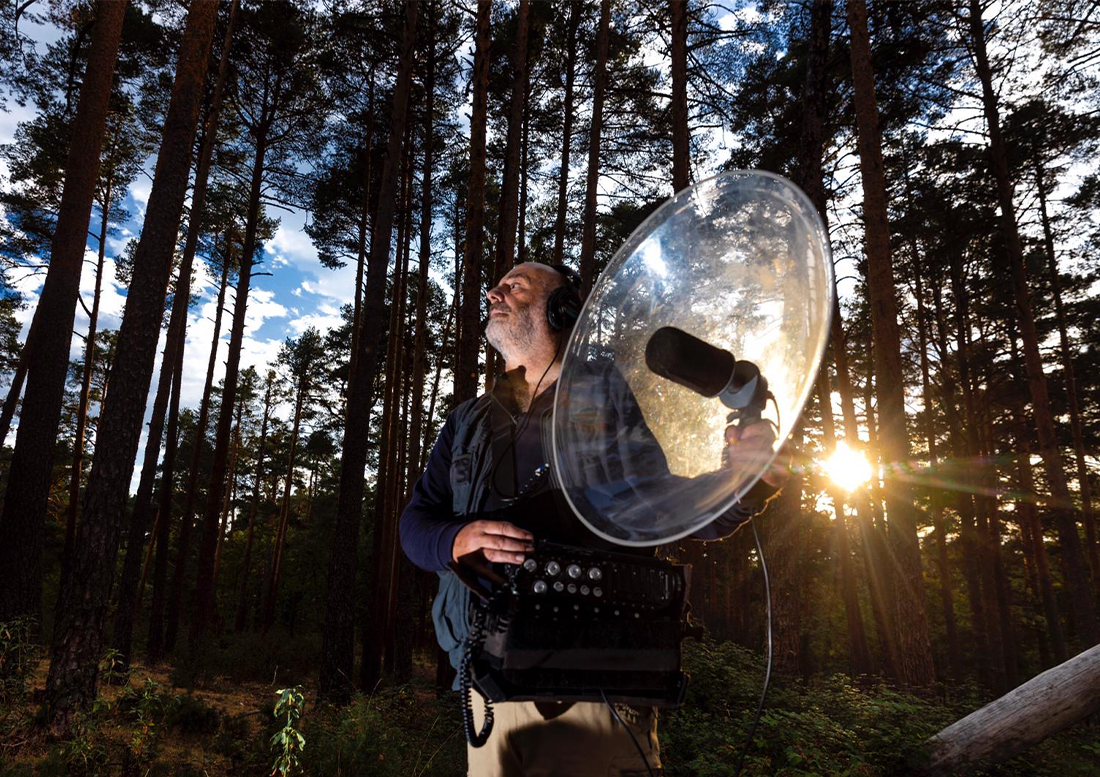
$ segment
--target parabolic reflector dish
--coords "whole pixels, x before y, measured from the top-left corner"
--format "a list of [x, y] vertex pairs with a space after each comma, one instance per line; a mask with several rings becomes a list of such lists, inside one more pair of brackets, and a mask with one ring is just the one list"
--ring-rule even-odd
[[[620, 545], [656, 545], [695, 533], [727, 511], [760, 478], [794, 425], [814, 385], [828, 334], [834, 291], [832, 260], [823, 224], [809, 199], [787, 179], [767, 173], [731, 171], [695, 184], [663, 204], [626, 240], [595, 284], [566, 347], [554, 404], [553, 455], [555, 477], [574, 513], [595, 533]], [[720, 401], [650, 371], [645, 356], [650, 337], [662, 327], [673, 327], [757, 365], [775, 398], [764, 417], [778, 423], [777, 439], [731, 447], [723, 462], [729, 409]]]

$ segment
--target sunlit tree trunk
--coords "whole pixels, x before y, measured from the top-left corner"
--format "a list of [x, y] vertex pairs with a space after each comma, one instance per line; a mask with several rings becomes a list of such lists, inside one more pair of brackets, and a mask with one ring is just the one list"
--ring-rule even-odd
[[67, 157], [65, 181], [51, 248], [49, 266], [35, 313], [36, 324], [25, 348], [33, 347], [33, 369], [27, 377], [26, 393], [7, 480], [21, 487], [8, 489], [0, 516], [0, 533], [5, 539], [0, 545], [0, 623], [25, 615], [39, 616], [42, 603], [42, 561], [47, 503], [54, 452], [69, 361], [69, 351], [81, 272], [116, 60], [126, 2], [101, 0], [96, 6], [96, 19], [73, 126], [74, 131]]

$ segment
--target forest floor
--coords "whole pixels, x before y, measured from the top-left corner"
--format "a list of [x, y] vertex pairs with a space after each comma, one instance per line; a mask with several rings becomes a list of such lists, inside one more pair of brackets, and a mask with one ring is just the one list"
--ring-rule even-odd
[[[278, 692], [295, 682], [302, 690], [301, 719], [293, 726], [305, 741], [289, 774], [459, 777], [465, 773], [465, 745], [455, 693], [436, 699], [433, 669], [426, 660], [418, 663], [409, 684], [383, 686], [339, 709], [317, 704], [311, 676], [290, 670], [266, 668], [267, 679], [234, 677], [231, 673], [187, 677], [181, 666], [135, 667], [101, 685], [96, 707], [81, 719], [71, 740], [51, 741], [37, 724], [47, 663], [40, 660], [29, 677], [20, 703], [0, 707], [0, 777], [51, 777], [55, 775], [178, 775], [182, 777], [273, 774], [282, 750], [274, 740], [286, 718], [274, 716]], [[941, 689], [937, 698], [917, 698], [877, 685], [857, 686], [841, 675], [810, 682], [775, 678], [745, 762], [744, 775], [892, 775], [908, 773], [926, 737], [984, 703], [981, 692], [973, 688]], [[706, 642], [686, 649], [685, 663], [692, 676], [686, 705], [673, 713], [661, 713], [660, 736], [667, 777], [729, 777], [746, 742], [764, 673], [759, 656], [735, 645]], [[1079, 725], [980, 775], [1094, 775], [1100, 773], [1100, 724]]]

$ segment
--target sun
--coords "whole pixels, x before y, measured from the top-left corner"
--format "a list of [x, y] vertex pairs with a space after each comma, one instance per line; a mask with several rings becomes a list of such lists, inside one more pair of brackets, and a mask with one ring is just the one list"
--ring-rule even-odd
[[827, 475], [839, 486], [849, 493], [855, 490], [869, 481], [873, 474], [872, 467], [863, 453], [849, 447], [844, 441], [838, 443], [834, 452], [824, 463], [823, 467]]

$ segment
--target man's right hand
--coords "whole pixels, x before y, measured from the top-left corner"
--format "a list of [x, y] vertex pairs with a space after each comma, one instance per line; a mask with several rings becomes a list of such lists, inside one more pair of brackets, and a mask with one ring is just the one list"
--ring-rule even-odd
[[[534, 551], [533, 542], [534, 538], [531, 533], [508, 522], [484, 520], [477, 520], [465, 525], [455, 537], [452, 551], [453, 561], [474, 569], [483, 574], [489, 570], [486, 562], [521, 564], [525, 558], [524, 553]], [[491, 574], [486, 576], [490, 579], [497, 576]]]

